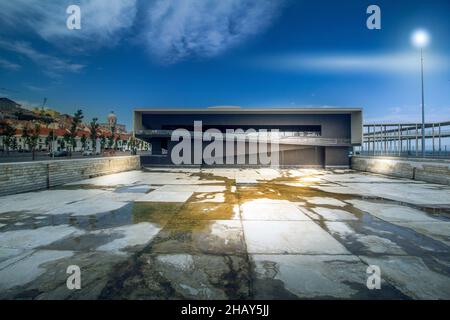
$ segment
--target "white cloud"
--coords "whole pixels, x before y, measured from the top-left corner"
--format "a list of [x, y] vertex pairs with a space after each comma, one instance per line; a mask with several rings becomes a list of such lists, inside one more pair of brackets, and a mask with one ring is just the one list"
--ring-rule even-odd
[[4, 59], [0, 58], [0, 68], [8, 69], [9, 70], [16, 71], [20, 69], [21, 67], [21, 66], [17, 64]]
[[209, 57], [217, 55], [245, 41], [251, 36], [258, 34], [268, 27], [278, 13], [281, 6], [281, 1], [261, 0], [225, 0], [221, 1], [207, 0], [158, 0], [149, 6], [147, 20], [145, 25], [144, 40], [151, 52], [163, 63], [174, 63], [189, 57]]
[[[309, 71], [333, 73], [352, 72], [390, 73], [409, 72], [417, 72], [420, 65], [420, 56], [415, 53], [370, 54], [325, 54], [298, 54], [282, 55], [257, 59], [255, 63], [260, 67], [264, 67], [276, 70], [297, 72], [302, 71]], [[449, 63], [448, 58], [433, 54], [428, 54], [425, 61], [427, 70], [430, 71], [441, 70], [449, 67]]]
[[[45, 41], [54, 45], [65, 53], [79, 53], [103, 47], [111, 47], [118, 44], [120, 40], [129, 36], [133, 37], [155, 57], [163, 63], [174, 63], [190, 57], [209, 57], [217, 55], [235, 46], [264, 31], [279, 13], [285, 1], [259, 0], [155, 0], [151, 1], [137, 0], [79, 0], [75, 2], [68, 0], [54, 1], [32, 0], [15, 0], [13, 1], [0, 1], [0, 29], [3, 35], [12, 34], [16, 39], [26, 34], [36, 34]], [[77, 3], [81, 9], [81, 30], [68, 30], [66, 26], [67, 6]], [[142, 9], [138, 16], [138, 8]], [[141, 18], [138, 23], [136, 17]], [[132, 33], [133, 27], [136, 32]]]
[[35, 32], [45, 40], [58, 46], [63, 47], [69, 47], [70, 50], [81, 50], [116, 45], [122, 36], [123, 31], [127, 29], [133, 25], [136, 12], [136, 0], [81, 0], [75, 2], [81, 7], [81, 30], [68, 30], [66, 26], [66, 22], [68, 15], [66, 12], [68, 6], [75, 3], [69, 0], [57, 1], [27, 0], [16, 0], [12, 1], [0, 1], [0, 27], [5, 28], [9, 28], [17, 32], [18, 26], [22, 30]]
[[52, 77], [56, 77], [63, 73], [67, 72], [72, 73], [76, 73], [80, 71], [84, 68], [84, 65], [70, 62], [64, 59], [59, 58], [51, 55], [40, 52], [32, 47], [29, 43], [20, 41], [12, 42], [11, 43], [0, 39], [0, 48], [17, 53], [29, 59], [41, 68], [43, 72]]

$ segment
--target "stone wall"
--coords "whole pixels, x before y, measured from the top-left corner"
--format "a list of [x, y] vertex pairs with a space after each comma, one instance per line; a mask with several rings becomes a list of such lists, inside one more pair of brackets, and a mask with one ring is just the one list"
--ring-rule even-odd
[[123, 157], [94, 158], [63, 160], [56, 160], [0, 164], [0, 196], [38, 190], [52, 187], [79, 180], [86, 179], [98, 176], [136, 169], [140, 168], [140, 156], [125, 156]]
[[351, 161], [352, 165], [352, 169], [369, 172], [417, 180], [434, 183], [450, 185], [450, 160], [435, 159], [405, 158], [381, 157], [353, 156]]

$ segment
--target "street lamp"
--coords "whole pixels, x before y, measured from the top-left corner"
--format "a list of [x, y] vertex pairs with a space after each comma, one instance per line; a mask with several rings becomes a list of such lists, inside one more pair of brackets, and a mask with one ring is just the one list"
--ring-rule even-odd
[[421, 82], [422, 104], [422, 144], [421, 142], [422, 148], [422, 157], [425, 157], [425, 114], [424, 107], [425, 109], [424, 102], [424, 71], [423, 60], [424, 62], [423, 53], [423, 49], [429, 44], [430, 40], [428, 33], [424, 30], [417, 30], [413, 32], [411, 40], [416, 47], [420, 48], [421, 58]]

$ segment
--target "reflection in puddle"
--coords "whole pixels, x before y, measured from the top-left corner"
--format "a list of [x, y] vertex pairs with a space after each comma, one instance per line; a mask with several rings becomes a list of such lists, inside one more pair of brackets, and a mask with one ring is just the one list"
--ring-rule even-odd
[[[375, 204], [381, 203], [415, 208], [439, 222], [448, 222], [449, 205], [420, 206], [402, 202], [353, 194], [343, 194], [317, 189], [318, 186], [345, 185], [347, 171], [333, 173], [343, 182], [332, 182], [330, 172], [314, 170], [223, 170], [217, 172], [194, 170], [183, 174], [183, 170], [173, 170], [169, 183], [154, 181], [174, 192], [183, 192], [184, 186], [195, 187], [193, 194], [185, 203], [157, 202], [140, 202], [136, 196], [153, 192], [156, 183], [138, 180], [128, 185], [102, 186], [91, 184], [62, 186], [61, 190], [102, 189], [107, 197], [98, 199], [109, 201], [120, 199], [125, 205], [118, 209], [87, 216], [79, 216], [68, 214], [50, 214], [23, 211], [3, 213], [0, 217], [1, 232], [61, 225], [69, 225], [83, 232], [54, 242], [38, 249], [69, 251], [76, 251], [75, 258], [90, 257], [79, 263], [92, 264], [93, 255], [82, 255], [86, 253], [111, 255], [107, 273], [101, 275], [106, 283], [99, 298], [195, 298], [246, 299], [254, 297], [297, 298], [291, 286], [307, 269], [314, 275], [319, 268], [327, 269], [333, 282], [338, 278], [356, 293], [353, 297], [367, 297], [364, 284], [359, 283], [359, 277], [351, 279], [337, 268], [365, 269], [366, 265], [355, 255], [383, 258], [387, 255], [420, 257], [430, 270], [450, 277], [449, 247], [444, 243], [406, 227], [387, 222], [370, 213], [368, 208], [357, 208], [352, 201], [361, 200]], [[267, 233], [273, 229], [272, 219], [282, 226], [308, 224], [318, 231], [310, 236], [313, 244], [317, 244], [320, 234], [326, 234], [329, 242], [343, 247], [353, 255], [329, 256], [293, 254], [287, 255], [269, 253], [265, 256], [248, 252], [248, 242], [242, 225], [249, 221], [256, 226], [252, 232], [261, 234], [261, 225], [267, 225]], [[280, 243], [291, 235], [287, 232], [272, 241]], [[317, 296], [333, 298], [340, 295], [328, 295], [317, 292]], [[126, 254], [120, 260], [115, 258], [117, 253]], [[167, 171], [153, 171], [161, 176]], [[257, 274], [263, 270], [262, 280]], [[300, 233], [296, 227], [291, 233]], [[303, 264], [303, 269], [298, 267], [299, 262]], [[381, 181], [369, 183], [388, 183]], [[299, 236], [306, 238], [306, 233]]]

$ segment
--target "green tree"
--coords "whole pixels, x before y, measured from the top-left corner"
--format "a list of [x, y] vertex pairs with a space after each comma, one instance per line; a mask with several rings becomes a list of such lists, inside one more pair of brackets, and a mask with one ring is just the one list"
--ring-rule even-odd
[[7, 123], [2, 126], [3, 131], [2, 132], [3, 139], [3, 143], [6, 148], [7, 155], [8, 153], [9, 155], [9, 150], [15, 135], [15, 128], [14, 128], [10, 125]]
[[100, 143], [102, 151], [105, 147], [106, 143], [106, 138], [102, 135], [100, 139]]
[[53, 143], [52, 145], [54, 138], [55, 140], [55, 134], [53, 130], [51, 130], [48, 135], [45, 140], [45, 144], [47, 147], [49, 151], [54, 151], [49, 149], [52, 149], [53, 145]]
[[72, 142], [72, 138], [71, 134], [67, 132], [68, 133], [65, 133], [63, 137], [64, 145], [68, 149]]
[[113, 136], [109, 136], [108, 139], [108, 148], [111, 149], [113, 148], [114, 142], [114, 138]]
[[70, 130], [70, 138], [71, 136], [70, 142], [71, 146], [70, 155], [76, 143], [76, 138], [78, 127], [81, 123], [84, 117], [83, 114], [82, 110], [77, 110], [72, 118]]
[[85, 150], [87, 143], [87, 138], [85, 134], [83, 134], [80, 140], [81, 142], [83, 151]]
[[22, 132], [22, 136], [21, 136], [23, 140], [24, 144], [24, 149], [26, 148], [28, 151], [30, 140], [30, 131], [28, 127], [24, 127]]
[[131, 152], [131, 154], [135, 155], [136, 153], [136, 140], [134, 136], [132, 136], [129, 138], [128, 145]]
[[74, 152], [77, 145], [76, 141], [76, 137], [72, 137], [71, 135], [70, 141], [71, 149], [71, 153], [73, 150]]
[[111, 135], [110, 135], [108, 143], [109, 147], [109, 148], [113, 148], [113, 146], [115, 150], [115, 140], [116, 142], [115, 135], [116, 128], [117, 127], [113, 126], [111, 128]]
[[34, 162], [35, 158], [35, 154], [36, 148], [37, 147], [40, 135], [40, 124], [36, 123], [34, 129], [28, 139], [29, 142], [28, 143], [31, 148], [32, 154], [32, 159]]
[[17, 141], [16, 137], [12, 137], [11, 142], [12, 140], [11, 144], [11, 148], [13, 151], [17, 150]]
[[93, 118], [91, 122], [90, 123], [90, 137], [92, 145], [92, 150], [95, 150], [96, 148], [96, 142], [98, 134], [99, 124], [97, 123], [98, 119], [99, 118]]
[[64, 137], [63, 139], [59, 139], [59, 143], [61, 150], [64, 150], [65, 148], [65, 142]]

